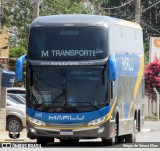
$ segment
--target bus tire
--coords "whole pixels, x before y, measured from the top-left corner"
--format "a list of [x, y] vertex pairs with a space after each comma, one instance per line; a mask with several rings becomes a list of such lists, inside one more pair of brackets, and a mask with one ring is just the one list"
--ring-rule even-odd
[[108, 146], [108, 145], [111, 146], [115, 145], [115, 137], [109, 139], [103, 138], [102, 139], [102, 143], [103, 143]]
[[136, 141], [136, 139], [135, 134], [129, 134], [125, 136], [125, 143], [135, 143]]
[[141, 123], [140, 120], [141, 122], [140, 113], [140, 109], [138, 112], [138, 132], [142, 131], [141, 130]]
[[78, 144], [79, 143], [79, 139], [60, 139], [60, 143], [63, 145], [68, 145], [66, 146], [71, 145], [73, 146]]
[[117, 143], [123, 143], [125, 138], [123, 137], [125, 136], [118, 136], [117, 139]]
[[116, 121], [115, 134], [115, 142], [119, 143], [123, 143], [124, 141], [124, 136], [119, 136], [119, 114], [117, 113]]
[[18, 117], [12, 116], [14, 117], [7, 117], [7, 122], [6, 127], [7, 131], [12, 132], [21, 132], [23, 129], [22, 123], [20, 119]]
[[37, 144], [41, 144], [42, 148], [43, 147], [47, 146], [48, 142], [54, 142], [54, 138], [45, 138], [41, 137], [43, 138], [37, 138]]

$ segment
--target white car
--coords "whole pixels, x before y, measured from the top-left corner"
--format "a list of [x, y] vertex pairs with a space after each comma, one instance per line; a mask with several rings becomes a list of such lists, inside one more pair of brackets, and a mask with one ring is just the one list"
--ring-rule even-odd
[[19, 94], [7, 93], [7, 99], [12, 99], [16, 101], [21, 104], [25, 104], [26, 103], [26, 99], [20, 95]]
[[7, 88], [7, 93], [9, 93], [18, 94], [25, 98], [26, 96], [26, 89], [21, 87], [10, 87], [12, 88]]
[[18, 132], [22, 131], [25, 126], [26, 128], [26, 106], [25, 104], [21, 104], [16, 101], [12, 99], [7, 99], [6, 102], [7, 103], [6, 108], [6, 130], [10, 132]]

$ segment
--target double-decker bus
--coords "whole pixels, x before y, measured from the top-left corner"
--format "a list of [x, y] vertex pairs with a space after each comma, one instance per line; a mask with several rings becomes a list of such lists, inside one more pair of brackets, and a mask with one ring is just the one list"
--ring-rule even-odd
[[119, 19], [106, 16], [90, 15], [54, 15], [39, 17], [32, 22], [30, 26], [28, 50], [27, 55], [21, 56], [16, 63], [16, 81], [22, 81], [22, 73], [23, 63], [26, 59], [26, 86], [27, 136], [31, 139], [37, 139], [37, 143], [45, 145], [49, 142], [53, 142], [55, 137], [59, 139], [61, 143], [76, 143], [81, 139], [101, 138], [104, 143], [127, 142], [135, 142], [137, 132], [141, 130], [144, 122], [144, 81], [143, 79], [144, 55], [142, 29], [139, 24]]

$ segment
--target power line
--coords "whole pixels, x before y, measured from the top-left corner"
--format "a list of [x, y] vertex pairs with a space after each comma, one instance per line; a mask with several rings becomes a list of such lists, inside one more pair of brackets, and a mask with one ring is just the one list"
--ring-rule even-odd
[[[126, 15], [119, 15], [126, 12], [129, 7], [131, 6], [132, 3], [134, 2], [134, 0], [132, 2], [129, 3], [129, 5], [125, 8], [125, 10], [123, 10], [118, 13], [118, 15], [117, 14], [111, 14], [112, 16], [126, 16]], [[127, 16], [128, 16], [128, 15]]]
[[[119, 6], [110, 8], [100, 7], [101, 8], [105, 10], [111, 10], [120, 8], [125, 6], [129, 4], [134, 1], [136, 0], [130, 0], [130, 1], [123, 4]], [[99, 7], [98, 5], [97, 7]]]
[[150, 6], [142, 11], [144, 13], [145, 12], [154, 6], [155, 6], [160, 3], [160, 1], [159, 1], [154, 4]]
[[141, 22], [144, 26], [149, 27], [147, 28], [158, 33], [159, 35], [160, 33], [157, 29], [156, 29], [145, 23], [146, 22], [141, 21]]

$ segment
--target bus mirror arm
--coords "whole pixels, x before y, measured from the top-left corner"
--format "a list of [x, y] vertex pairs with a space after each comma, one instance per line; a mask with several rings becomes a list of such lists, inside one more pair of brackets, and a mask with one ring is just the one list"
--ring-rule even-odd
[[110, 89], [110, 98], [113, 99], [114, 93], [114, 82], [112, 80], [111, 82], [110, 86], [111, 84]]
[[26, 59], [27, 55], [26, 54], [22, 56], [17, 59], [16, 64], [16, 80], [17, 82], [21, 82], [23, 77], [22, 75], [23, 73], [23, 64]]
[[110, 55], [108, 63], [108, 73], [107, 71], [108, 76], [108, 80], [111, 81], [115, 81], [116, 79], [116, 64], [115, 55]]
[[103, 104], [108, 105], [110, 104], [110, 100], [108, 100], [104, 102], [99, 105], [105, 105]]

